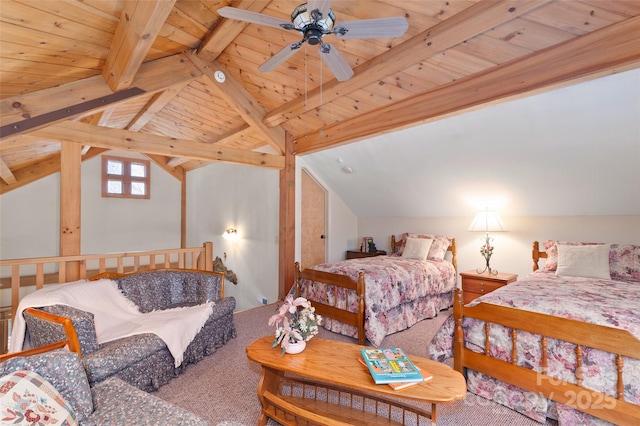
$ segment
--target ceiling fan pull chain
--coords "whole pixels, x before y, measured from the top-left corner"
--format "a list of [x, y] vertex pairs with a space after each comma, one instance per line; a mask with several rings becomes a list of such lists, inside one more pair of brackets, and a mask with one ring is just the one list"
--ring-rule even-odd
[[304, 111], [307, 112], [308, 98], [307, 96], [308, 92], [308, 82], [307, 61], [307, 47], [305, 44], [304, 57], [304, 75], [305, 73], [304, 82]]
[[319, 61], [320, 71], [320, 97], [319, 116], [320, 119], [320, 111], [322, 110], [323, 100], [322, 96], [323, 94], [323, 72], [322, 74], [323, 68], [323, 62], [321, 61]]

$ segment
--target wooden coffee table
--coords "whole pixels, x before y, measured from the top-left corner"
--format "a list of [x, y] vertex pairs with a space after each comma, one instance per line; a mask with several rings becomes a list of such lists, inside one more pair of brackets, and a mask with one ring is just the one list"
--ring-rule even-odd
[[[317, 338], [313, 338], [301, 354], [281, 356], [280, 348], [271, 348], [273, 336], [266, 336], [255, 341], [246, 348], [248, 358], [262, 365], [262, 374], [258, 387], [258, 396], [263, 407], [258, 424], [266, 425], [269, 417], [284, 425], [310, 424], [341, 425], [395, 425], [406, 423], [423, 424], [429, 418], [434, 425], [436, 421], [436, 404], [452, 402], [464, 398], [466, 391], [466, 382], [462, 375], [448, 366], [425, 358], [410, 355], [411, 360], [421, 369], [433, 375], [433, 379], [397, 391], [386, 385], [376, 385], [367, 368], [359, 362], [360, 350], [366, 346]], [[423, 411], [424, 404], [414, 404], [406, 399], [431, 404], [431, 412]]]

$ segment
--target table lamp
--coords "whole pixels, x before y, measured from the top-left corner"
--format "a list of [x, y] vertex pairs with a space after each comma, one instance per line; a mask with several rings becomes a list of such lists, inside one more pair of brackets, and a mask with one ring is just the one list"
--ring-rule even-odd
[[480, 250], [481, 255], [485, 258], [486, 264], [485, 268], [481, 270], [479, 268], [475, 271], [478, 273], [483, 273], [486, 271], [491, 275], [497, 275], [498, 271], [490, 267], [490, 259], [494, 248], [491, 244], [491, 239], [488, 232], [500, 232], [507, 231], [501, 219], [494, 210], [484, 209], [476, 214], [468, 230], [478, 232], [485, 232], [487, 236], [483, 237], [484, 243]]

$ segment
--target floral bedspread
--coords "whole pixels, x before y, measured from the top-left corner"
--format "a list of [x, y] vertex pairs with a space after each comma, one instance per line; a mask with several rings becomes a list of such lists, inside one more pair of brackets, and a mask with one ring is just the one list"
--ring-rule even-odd
[[[482, 301], [596, 324], [624, 329], [640, 339], [640, 283], [576, 277], [559, 276], [552, 272], [538, 271], [521, 280], [474, 300], [468, 305], [474, 305]], [[547, 416], [556, 417], [561, 425], [604, 424], [600, 420], [562, 405], [555, 406], [539, 395], [496, 380], [478, 372], [468, 370], [468, 389], [474, 393], [501, 403], [543, 423]], [[616, 382], [616, 369], [614, 355], [583, 346], [583, 386], [615, 396]], [[574, 383], [574, 374], [576, 362], [575, 345], [549, 338], [548, 343], [548, 375]], [[525, 332], [518, 332], [517, 339], [518, 365], [539, 371], [541, 357], [539, 336]], [[431, 358], [441, 362], [454, 355], [452, 349], [454, 325], [453, 317], [449, 317], [428, 346], [427, 351]], [[625, 386], [625, 401], [640, 405], [640, 361], [624, 358], [623, 379]], [[493, 324], [490, 330], [491, 356], [511, 362], [511, 340], [509, 330]], [[466, 347], [479, 352], [483, 350], [485, 341], [484, 322], [469, 318], [463, 318], [463, 325]]]
[[[313, 269], [349, 276], [355, 280], [360, 271], [365, 272], [365, 337], [374, 345], [378, 347], [386, 335], [408, 328], [422, 319], [435, 317], [439, 311], [451, 307], [453, 300], [453, 291], [456, 286], [456, 271], [449, 261], [425, 261], [392, 256], [378, 256], [366, 258], [353, 259], [316, 265]], [[312, 301], [316, 300], [331, 305], [337, 300], [337, 306], [357, 313], [357, 297], [355, 292], [317, 282], [307, 282], [303, 280], [301, 284], [301, 295]], [[324, 327], [332, 331], [354, 337], [358, 336], [356, 328], [327, 318], [324, 322]]]

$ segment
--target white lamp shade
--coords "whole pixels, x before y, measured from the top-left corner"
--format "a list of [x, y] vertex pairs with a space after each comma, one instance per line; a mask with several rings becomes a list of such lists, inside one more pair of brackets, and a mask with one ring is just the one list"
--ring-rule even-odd
[[477, 213], [474, 218], [467, 231], [488, 232], [502, 232], [507, 230], [504, 224], [499, 216], [494, 210], [490, 210], [486, 209]]

